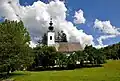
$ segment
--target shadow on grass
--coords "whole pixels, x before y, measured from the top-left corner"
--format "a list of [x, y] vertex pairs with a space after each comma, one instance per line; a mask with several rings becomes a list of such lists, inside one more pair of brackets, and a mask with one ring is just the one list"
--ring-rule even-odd
[[37, 67], [35, 68], [27, 71], [56, 71], [69, 70], [74, 70], [76, 68], [71, 68], [71, 69], [63, 67], [59, 68], [59, 67], [50, 68], [49, 66], [49, 68]]
[[[28, 74], [22, 73], [13, 73], [15, 72], [9, 74], [3, 73], [5, 74], [0, 74], [0, 81], [10, 78], [17, 76], [23, 76]], [[7, 81], [9, 81], [8, 79]]]
[[95, 64], [91, 65], [93, 64], [89, 64], [85, 65], [81, 65], [83, 66], [77, 65], [76, 68], [93, 68], [102, 67], [104, 66], [99, 64], [97, 65], [93, 65]]
[[103, 65], [91, 65], [87, 64], [89, 65], [81, 65], [83, 66], [79, 65], [66, 67], [55, 67], [49, 68], [51, 67], [46, 68], [42, 67], [37, 67], [33, 69], [27, 70], [30, 71], [56, 71], [69, 70], [79, 69], [86, 68], [92, 68], [103, 67]]
[[13, 73], [9, 74], [10, 77], [19, 76], [23, 76], [28, 74], [22, 73]]
[[[39, 67], [33, 69], [27, 70], [30, 71], [35, 71], [33, 72], [38, 71], [57, 71], [70, 70], [79, 69], [88, 68], [92, 68], [103, 67], [103, 65], [94, 65], [89, 64], [85, 65], [81, 65], [83, 66], [79, 65], [66, 67], [57, 67], [49, 68], [51, 67], [47, 68]], [[9, 75], [4, 74], [0, 74], [0, 81], [4, 80], [5, 79], [11, 78], [17, 76], [24, 76], [29, 74], [22, 72], [12, 72], [14, 73], [10, 73]], [[7, 81], [8, 81], [8, 80], [7, 79]], [[10, 81], [11, 81], [11, 80], [10, 79]], [[13, 81], [14, 81], [14, 80], [13, 79]]]

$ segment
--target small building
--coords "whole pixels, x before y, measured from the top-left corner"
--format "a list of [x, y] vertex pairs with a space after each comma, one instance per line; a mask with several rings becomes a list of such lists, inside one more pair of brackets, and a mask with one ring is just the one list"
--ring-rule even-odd
[[61, 37], [59, 32], [57, 36], [56, 35], [56, 31], [55, 31], [53, 26], [51, 25], [53, 25], [52, 20], [51, 18], [49, 25], [50, 23], [49, 29], [48, 27], [47, 38], [47, 45], [50, 46], [55, 46], [56, 50], [60, 52], [67, 53], [71, 53], [76, 51], [83, 50], [80, 44], [80, 42], [67, 42], [67, 38], [65, 33], [62, 31], [60, 32], [62, 33]]

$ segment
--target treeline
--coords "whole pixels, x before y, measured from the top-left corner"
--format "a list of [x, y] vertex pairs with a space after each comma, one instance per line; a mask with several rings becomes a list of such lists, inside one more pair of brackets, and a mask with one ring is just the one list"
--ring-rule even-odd
[[30, 41], [30, 36], [27, 30], [24, 26], [22, 21], [18, 22], [17, 21], [13, 21], [5, 20], [4, 22], [0, 23], [0, 77], [2, 77], [5, 73], [5, 75], [16, 70], [42, 70], [54, 68], [57, 68], [62, 69], [60, 68], [69, 69], [75, 69], [76, 67], [95, 66], [100, 65], [106, 62], [106, 59], [119, 59], [120, 57], [120, 43], [114, 45], [99, 49], [97, 49], [91, 46], [86, 46], [84, 50], [82, 51], [78, 51], [71, 53], [63, 53], [57, 52], [55, 48], [53, 47], [49, 47], [45, 45], [41, 46], [41, 44], [34, 48], [29, 47]]
[[105, 61], [110, 59], [115, 60], [119, 60], [120, 58], [120, 43], [116, 43], [118, 44], [114, 44], [100, 49], [98, 49], [92, 46], [86, 46], [84, 50], [82, 51], [78, 51], [71, 53], [61, 53], [56, 51], [54, 47], [48, 47], [44, 45], [45, 46], [38, 46], [33, 49], [35, 57], [34, 64], [31, 66], [34, 68], [38, 68], [39, 66], [44, 67], [41, 69], [45, 68], [43, 69], [52, 68], [50, 67], [54, 68], [54, 66], [61, 68], [70, 69], [75, 69], [77, 67], [86, 67], [91, 66], [91, 67], [95, 66], [99, 66], [104, 63], [107, 62]]
[[101, 52], [102, 50], [105, 56], [106, 54], [106, 59], [108, 59], [119, 60], [120, 58], [120, 41], [119, 43], [108, 46], [104, 48], [101, 48]]
[[38, 46], [34, 48], [33, 51], [33, 52], [35, 56], [34, 62], [31, 67], [27, 68], [30, 70], [34, 70], [36, 69], [40, 70], [53, 69], [57, 68], [58, 69], [74, 69], [78, 67], [93, 66], [101, 66], [99, 65], [105, 63], [105, 59], [106, 59], [104, 54], [102, 53], [100, 49], [97, 49], [91, 46], [86, 46], [84, 50], [82, 51], [78, 51], [71, 53], [63, 53], [57, 52], [55, 48], [54, 47], [42, 46]]

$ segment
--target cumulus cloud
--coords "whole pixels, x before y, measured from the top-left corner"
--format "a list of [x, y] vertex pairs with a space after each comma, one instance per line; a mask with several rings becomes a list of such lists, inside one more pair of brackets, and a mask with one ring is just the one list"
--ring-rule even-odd
[[105, 45], [103, 43], [103, 41], [109, 38], [113, 38], [120, 35], [120, 31], [118, 27], [117, 29], [116, 27], [112, 25], [110, 21], [101, 21], [97, 19], [96, 19], [94, 23], [94, 27], [98, 29], [103, 33], [106, 34], [101, 36], [96, 40], [99, 42], [99, 46], [103, 47], [107, 45]]
[[[72, 22], [66, 20], [66, 18], [67, 12], [66, 14], [67, 8], [65, 6], [64, 2], [58, 1], [60, 0], [51, 1], [51, 2], [47, 4], [40, 1], [34, 2], [33, 5], [29, 6], [22, 6], [19, 4], [19, 0], [0, 0], [0, 16], [6, 16], [4, 17], [10, 20], [18, 20], [16, 21], [22, 20], [24, 23], [25, 27], [29, 30], [31, 36], [32, 42], [31, 40], [31, 44], [34, 48], [34, 45], [36, 45], [36, 41], [43, 36], [43, 34], [47, 32], [49, 24], [50, 18], [51, 16], [53, 19], [53, 21], [56, 32], [57, 31], [63, 30], [67, 35], [67, 40], [68, 38], [69, 42], [80, 42], [81, 46], [84, 47], [86, 46], [84, 45], [91, 45], [93, 43], [93, 39], [92, 35], [87, 35], [83, 30], [79, 30], [74, 26]], [[83, 21], [80, 21], [82, 19], [77, 18], [77, 20], [84, 24], [85, 21], [83, 17]], [[83, 14], [84, 13], [80, 10], [80, 11], [75, 13], [79, 16], [79, 14]]]
[[[10, 20], [18, 20], [18, 19], [13, 8], [12, 9], [12, 5], [10, 5], [11, 0], [10, 2], [10, 0], [1, 0], [0, 3], [0, 16], [4, 16]], [[18, 1], [14, 1], [14, 3], [16, 2]]]
[[120, 35], [120, 31], [118, 31], [118, 30], [114, 25], [113, 27], [110, 21], [101, 21], [97, 19], [96, 19], [94, 23], [94, 27], [97, 28], [103, 32], [103, 33], [111, 35]]
[[109, 38], [113, 38], [117, 36], [115, 35], [102, 35], [104, 36], [100, 36], [97, 40], [98, 41], [100, 46], [104, 47], [103, 40], [105, 40]]
[[74, 22], [76, 24], [80, 24], [85, 23], [86, 19], [85, 19], [83, 14], [85, 13], [80, 9], [80, 10], [75, 12], [74, 19], [75, 17]]

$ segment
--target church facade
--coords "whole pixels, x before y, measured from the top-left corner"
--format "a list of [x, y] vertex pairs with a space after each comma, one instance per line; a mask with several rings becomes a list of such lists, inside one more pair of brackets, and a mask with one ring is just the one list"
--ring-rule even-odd
[[52, 20], [51, 18], [49, 25], [50, 25], [48, 29], [47, 36], [47, 46], [54, 46], [55, 47], [57, 51], [62, 52], [66, 52], [64, 53], [68, 52], [66, 53], [78, 51], [83, 49], [82, 48], [79, 42], [69, 42], [67, 41], [67, 37], [65, 33], [63, 31], [59, 32], [58, 33], [56, 37], [56, 30], [55, 32], [53, 25]]

